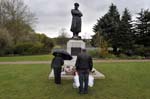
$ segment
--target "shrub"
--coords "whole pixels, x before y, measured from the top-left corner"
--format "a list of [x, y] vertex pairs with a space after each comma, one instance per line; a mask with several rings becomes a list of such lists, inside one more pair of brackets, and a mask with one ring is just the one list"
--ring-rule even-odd
[[150, 56], [150, 47], [138, 46], [134, 49], [134, 54], [139, 56], [143, 56], [147, 58], [149, 58]]
[[94, 58], [99, 58], [100, 57], [100, 53], [98, 49], [94, 49], [96, 50], [89, 50], [88, 53]]
[[100, 55], [99, 53], [100, 57], [104, 58], [108, 56], [109, 54], [107, 49], [105, 48], [101, 48], [100, 51]]
[[32, 46], [29, 51], [29, 53], [34, 54], [44, 54], [43, 48], [44, 50], [43, 46], [45, 45], [39, 42], [38, 42]]
[[107, 59], [117, 59], [117, 56], [113, 54], [106, 54], [108, 55], [104, 57]]
[[150, 47], [146, 47], [148, 48], [144, 48], [144, 53], [145, 51], [144, 56], [146, 57], [150, 57]]
[[38, 54], [42, 54], [43, 52], [43, 44], [39, 42], [35, 43], [30, 42], [26, 42], [24, 43], [20, 43], [16, 44], [14, 51], [15, 54], [26, 55]]
[[30, 48], [31, 50], [34, 45], [33, 43], [27, 42], [25, 43], [17, 43], [15, 46], [14, 52], [15, 54], [26, 55], [33, 53], [31, 51], [30, 53]]
[[130, 59], [144, 59], [146, 57], [135, 55], [130, 57], [128, 58]]

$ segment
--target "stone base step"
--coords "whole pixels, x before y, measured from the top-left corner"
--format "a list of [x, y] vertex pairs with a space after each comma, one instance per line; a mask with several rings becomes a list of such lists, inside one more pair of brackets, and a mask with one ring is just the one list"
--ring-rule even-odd
[[[105, 75], [100, 72], [96, 70], [95, 69], [95, 74], [93, 75], [94, 79], [105, 79]], [[74, 75], [70, 75], [62, 74], [61, 77], [61, 79], [65, 79], [65, 80], [69, 79], [73, 79]], [[54, 75], [53, 70], [52, 70], [49, 75], [49, 79], [54, 79]]]

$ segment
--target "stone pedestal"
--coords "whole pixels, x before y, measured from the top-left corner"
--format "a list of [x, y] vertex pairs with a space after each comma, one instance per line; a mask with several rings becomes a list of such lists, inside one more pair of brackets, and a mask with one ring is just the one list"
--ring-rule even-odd
[[78, 54], [81, 53], [81, 49], [85, 48], [85, 42], [84, 42], [81, 40], [69, 40], [67, 43], [67, 52], [72, 55], [73, 59], [71, 60], [66, 60], [64, 61], [64, 65], [69, 66], [75, 66], [76, 59]]
[[[95, 69], [95, 73], [93, 74], [92, 74], [95, 80], [96, 79], [105, 79], [105, 76], [100, 72], [96, 70]], [[74, 75], [67, 75], [62, 73], [61, 76], [62, 79], [68, 80], [73, 79]], [[49, 79], [54, 79], [54, 74], [53, 69], [49, 75]]]
[[67, 43], [67, 52], [71, 54], [72, 56], [76, 56], [82, 51], [80, 50], [84, 48], [85, 50], [85, 42], [84, 42], [81, 40], [69, 40]]
[[[78, 54], [82, 52], [80, 51], [84, 48], [85, 50], [85, 42], [82, 40], [69, 40], [67, 43], [67, 52], [71, 54], [73, 58], [72, 60], [66, 60], [65, 59], [63, 68], [66, 67], [71, 67], [69, 66], [74, 67], [75, 65], [76, 59]], [[94, 70], [95, 72], [91, 75], [93, 75], [95, 79], [104, 79], [105, 77], [102, 73], [98, 72], [95, 68]], [[64, 71], [66, 70], [63, 70], [61, 74], [62, 79], [73, 79], [74, 75], [68, 74]], [[52, 71], [49, 75], [49, 79], [54, 79], [54, 75], [53, 70]]]

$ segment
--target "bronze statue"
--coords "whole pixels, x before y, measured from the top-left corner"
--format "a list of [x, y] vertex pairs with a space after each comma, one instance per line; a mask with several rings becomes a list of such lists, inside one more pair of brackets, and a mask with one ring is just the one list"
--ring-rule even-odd
[[74, 3], [74, 9], [71, 10], [72, 18], [72, 22], [71, 29], [70, 29], [73, 33], [73, 38], [78, 38], [78, 35], [80, 31], [81, 33], [81, 23], [82, 25], [81, 17], [83, 16], [81, 12], [78, 10], [79, 6], [79, 4], [78, 3]]

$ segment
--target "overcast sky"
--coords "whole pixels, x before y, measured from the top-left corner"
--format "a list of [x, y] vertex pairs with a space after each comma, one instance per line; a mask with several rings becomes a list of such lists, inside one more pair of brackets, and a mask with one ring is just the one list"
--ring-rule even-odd
[[55, 37], [59, 35], [61, 29], [64, 28], [65, 28], [67, 33], [71, 36], [72, 36], [72, 32], [70, 32], [71, 20], [72, 18], [71, 13], [71, 9], [75, 8], [74, 7], [74, 3], [77, 2], [80, 4], [79, 10], [83, 13], [82, 22], [82, 29], [80, 35], [85, 38], [87, 38], [91, 37], [89, 36], [94, 34], [92, 30], [93, 26], [97, 21], [97, 19], [105, 14], [108, 10], [111, 3], [114, 3], [117, 7], [121, 14], [125, 7], [129, 9], [132, 15], [135, 16], [138, 11], [139, 13], [141, 8], [146, 9], [150, 8], [150, 0], [24, 0], [25, 2], [33, 13], [35, 13], [36, 17], [38, 18], [37, 23], [36, 23], [34, 28], [37, 33], [44, 33], [48, 36], [51, 37]]

